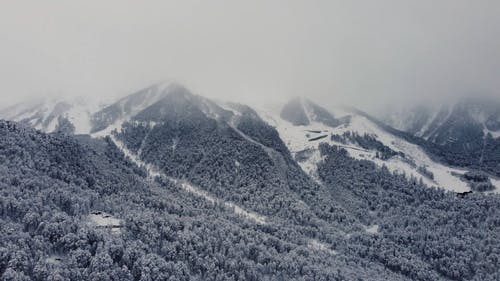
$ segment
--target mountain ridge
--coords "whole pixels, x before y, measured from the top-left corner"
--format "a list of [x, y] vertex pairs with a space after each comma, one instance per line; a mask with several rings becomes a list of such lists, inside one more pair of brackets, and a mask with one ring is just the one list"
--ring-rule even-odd
[[[267, 132], [263, 123], [271, 124], [282, 133], [274, 139], [283, 139], [285, 143], [292, 141], [298, 147], [288, 147], [294, 154], [299, 153], [305, 162], [300, 163], [305, 172], [314, 174], [319, 158], [311, 163], [305, 160], [304, 156], [312, 153], [317, 159], [319, 150], [317, 144], [326, 142], [345, 147], [356, 158], [364, 157], [381, 165], [389, 165], [392, 171], [404, 172], [421, 179], [429, 186], [435, 185], [459, 191], [468, 191], [467, 183], [458, 179], [457, 175], [464, 174], [464, 169], [481, 170], [476, 164], [465, 163], [459, 158], [455, 159], [458, 154], [454, 151], [411, 133], [394, 129], [370, 115], [353, 107], [347, 107], [331, 110], [322, 107], [307, 98], [293, 98], [275, 111], [270, 111], [264, 107], [253, 109], [249, 106], [214, 101], [192, 93], [184, 86], [176, 82], [168, 81], [144, 88], [86, 116], [89, 120], [86, 126], [74, 126], [66, 116], [66, 112], [45, 115], [52, 116], [52, 127], [50, 131], [89, 133], [94, 137], [104, 137], [123, 130], [125, 123], [129, 128], [136, 126], [135, 131], [139, 136], [149, 131], [165, 119], [173, 118], [186, 125], [184, 120], [198, 120], [202, 123], [192, 123], [191, 128], [199, 128], [203, 122], [213, 120], [212, 128], [232, 128], [235, 133], [251, 141], [259, 140], [257, 144], [266, 144], [264, 147], [276, 161], [277, 159], [271, 147], [284, 154], [287, 148], [263, 136], [253, 129], [246, 134], [237, 127], [242, 126], [247, 130], [256, 126]], [[485, 172], [495, 175], [495, 164], [500, 165], [500, 159], [495, 160], [491, 153], [482, 153], [481, 157], [485, 163], [489, 163]], [[140, 139], [136, 137], [136, 148], [142, 152]], [[178, 139], [174, 137], [171, 141], [174, 148], [177, 144]], [[37, 128], [37, 123], [23, 122]], [[410, 148], [412, 144], [420, 147], [424, 152], [416, 148]], [[280, 130], [279, 126], [284, 126], [288, 133]], [[396, 147], [394, 143], [401, 145], [407, 142], [403, 147]], [[489, 141], [484, 147], [490, 148]], [[305, 134], [299, 130], [309, 130]], [[143, 125], [139, 131], [138, 123]]]

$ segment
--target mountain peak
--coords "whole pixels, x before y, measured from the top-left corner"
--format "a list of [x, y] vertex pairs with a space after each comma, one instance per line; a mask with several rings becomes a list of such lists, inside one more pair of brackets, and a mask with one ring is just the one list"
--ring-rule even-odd
[[5, 109], [0, 112], [0, 118], [19, 122], [45, 132], [53, 132], [58, 126], [60, 120], [65, 119], [74, 124], [76, 133], [88, 133], [90, 129], [90, 123], [89, 125], [90, 115], [99, 107], [95, 104], [90, 102], [85, 98], [59, 97], [61, 98], [50, 97], [52, 98], [39, 99], [29, 102], [17, 104]]
[[97, 133], [118, 124], [135, 116], [145, 109], [162, 100], [169, 96], [186, 96], [191, 95], [185, 87], [179, 83], [172, 80], [166, 80], [154, 84], [122, 98], [114, 103], [93, 114], [92, 119], [92, 126], [91, 133]]
[[302, 98], [298, 97], [291, 100], [283, 106], [280, 115], [283, 119], [291, 123], [296, 126], [300, 126], [309, 125], [311, 121], [307, 115], [305, 110], [304, 103]]
[[309, 125], [314, 122], [318, 122], [331, 127], [336, 127], [343, 123], [343, 121], [336, 119], [333, 113], [310, 100], [305, 98], [300, 97], [296, 97], [291, 100], [287, 103], [283, 107], [280, 114], [281, 118], [291, 123], [296, 126], [305, 126]]

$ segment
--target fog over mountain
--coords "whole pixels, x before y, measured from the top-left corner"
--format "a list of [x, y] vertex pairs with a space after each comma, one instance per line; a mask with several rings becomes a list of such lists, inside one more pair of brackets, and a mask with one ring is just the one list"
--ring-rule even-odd
[[125, 1], [17, 1], [5, 0], [0, 3], [0, 31], [2, 38], [0, 49], [0, 107], [38, 96], [54, 95], [116, 98], [166, 78], [173, 78], [186, 85], [194, 92], [210, 97], [243, 101], [300, 96], [305, 96], [329, 104], [347, 103], [366, 109], [379, 108], [387, 103], [401, 103], [423, 98], [446, 98], [467, 95], [498, 96], [500, 65], [500, 3], [496, 1], [447, 0], [443, 1]]

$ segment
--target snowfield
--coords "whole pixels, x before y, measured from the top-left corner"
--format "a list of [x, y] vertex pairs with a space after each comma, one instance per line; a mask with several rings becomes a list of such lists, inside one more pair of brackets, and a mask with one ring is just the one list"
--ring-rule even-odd
[[58, 117], [65, 117], [75, 126], [75, 134], [89, 134], [91, 127], [91, 117], [93, 113], [99, 110], [100, 106], [98, 102], [82, 98], [72, 98], [66, 99], [49, 98], [29, 103], [18, 104], [0, 112], [0, 118], [19, 122], [24, 121], [34, 128], [48, 133], [53, 132], [56, 128], [58, 124]]
[[326, 244], [319, 241], [315, 239], [310, 239], [307, 246], [311, 249], [317, 251], [323, 251], [328, 253], [332, 255], [336, 255], [337, 253], [337, 252], [333, 250]]
[[122, 220], [116, 218], [111, 215], [104, 212], [97, 211], [90, 214], [88, 217], [91, 225], [102, 228], [107, 228], [111, 229], [111, 231], [116, 233], [120, 232], [120, 228], [122, 227]]
[[[280, 107], [271, 107], [257, 110], [262, 119], [274, 126], [294, 157], [299, 152], [309, 149], [310, 155], [306, 161], [298, 162], [303, 170], [318, 181], [316, 168], [321, 159], [318, 149], [320, 143], [327, 143], [345, 148], [351, 156], [357, 159], [366, 159], [374, 162], [379, 166], [385, 165], [391, 171], [401, 173], [421, 179], [429, 186], [437, 186], [453, 192], [463, 192], [471, 190], [469, 186], [451, 173], [462, 174], [467, 170], [454, 168], [433, 161], [421, 148], [387, 132], [365, 117], [344, 109], [332, 111], [336, 118], [351, 115], [351, 122], [334, 128], [312, 121], [310, 125], [304, 126], [295, 126], [280, 117]], [[361, 135], [368, 134], [374, 136], [378, 140], [395, 151], [404, 153], [407, 159], [397, 156], [385, 161], [376, 157], [376, 151], [368, 151], [354, 144], [345, 145], [331, 140], [329, 135], [336, 134], [341, 135], [348, 131], [357, 133]], [[434, 180], [425, 177], [416, 170], [420, 166], [425, 167], [434, 174]], [[311, 141], [311, 138], [327, 133], [327, 138]], [[500, 187], [500, 181], [492, 180], [498, 191]]]

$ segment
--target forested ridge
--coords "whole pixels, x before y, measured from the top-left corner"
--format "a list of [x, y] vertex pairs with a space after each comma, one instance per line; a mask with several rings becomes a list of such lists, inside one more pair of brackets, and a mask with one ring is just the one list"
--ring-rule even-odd
[[[75, 139], [64, 135], [47, 135], [10, 122], [1, 121], [0, 128], [2, 136], [0, 146], [1, 164], [1, 215], [0, 272], [3, 280], [344, 280], [349, 276], [367, 276], [371, 273], [381, 277], [396, 276], [379, 265], [373, 265], [361, 273], [344, 258], [336, 259], [331, 252], [310, 247], [309, 236], [314, 235], [316, 228], [305, 226], [301, 228], [280, 219], [265, 225], [254, 224], [203, 199], [184, 192], [181, 188], [161, 179], [151, 182], [146, 179], [146, 172], [128, 161], [110, 140]], [[106, 212], [123, 221], [123, 227], [117, 233], [96, 226], [89, 219], [89, 215], [96, 210]]]

